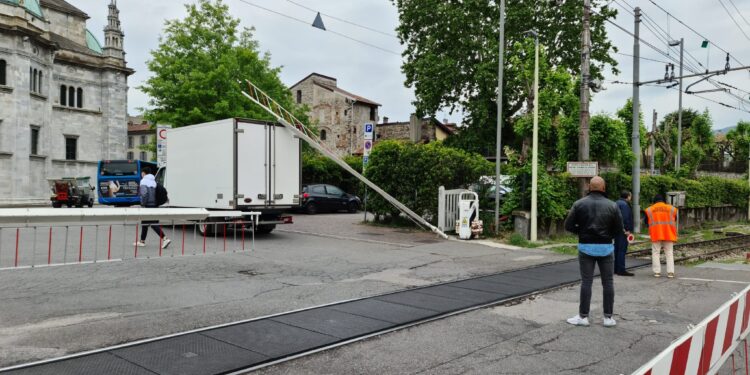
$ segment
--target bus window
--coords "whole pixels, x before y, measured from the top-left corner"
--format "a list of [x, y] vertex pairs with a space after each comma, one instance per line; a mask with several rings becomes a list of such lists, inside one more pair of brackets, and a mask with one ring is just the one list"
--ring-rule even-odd
[[138, 175], [138, 166], [137, 161], [112, 161], [102, 163], [100, 174], [102, 176], [134, 176]]

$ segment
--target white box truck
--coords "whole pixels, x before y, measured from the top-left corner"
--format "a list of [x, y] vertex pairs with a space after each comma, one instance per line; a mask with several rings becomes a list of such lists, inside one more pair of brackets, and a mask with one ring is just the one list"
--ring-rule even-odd
[[277, 224], [292, 223], [292, 217], [284, 214], [300, 205], [301, 177], [301, 156], [300, 140], [281, 124], [263, 121], [234, 118], [166, 130], [168, 147], [166, 167], [161, 169], [158, 178], [162, 178], [169, 195], [169, 206], [203, 208], [210, 210], [245, 211], [262, 212], [255, 232], [270, 233]]

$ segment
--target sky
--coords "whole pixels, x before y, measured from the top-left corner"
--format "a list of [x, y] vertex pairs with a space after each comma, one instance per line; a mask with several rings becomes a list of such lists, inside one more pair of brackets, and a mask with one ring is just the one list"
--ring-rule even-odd
[[[313, 72], [338, 78], [339, 87], [382, 104], [379, 117], [389, 117], [389, 121], [406, 121], [412, 112], [413, 90], [404, 86], [405, 77], [401, 71], [401, 52], [403, 48], [394, 36], [398, 20], [397, 8], [388, 0], [225, 0], [233, 16], [241, 19], [243, 26], [256, 28], [254, 33], [262, 51], [270, 53], [273, 66], [282, 66], [281, 79], [288, 87]], [[671, 19], [650, 0], [613, 0], [612, 6], [620, 11], [615, 22], [629, 31], [633, 31], [632, 7], [640, 7], [653, 23], [648, 26], [659, 32], [656, 23], [673, 39], [685, 38], [685, 60], [697, 65], [687, 53], [712, 70], [723, 69], [725, 56], [717, 45], [745, 64], [750, 64], [750, 0], [691, 0], [688, 7], [685, 0], [653, 0], [676, 17]], [[186, 1], [120, 0], [118, 4], [123, 29], [128, 63], [136, 72], [129, 80], [129, 114], [137, 114], [148, 105], [148, 97], [137, 88], [151, 75], [146, 66], [151, 50], [156, 49], [166, 19], [184, 18]], [[692, 95], [683, 95], [683, 107], [699, 110], [710, 109], [715, 129], [732, 126], [741, 120], [750, 121], [750, 102], [741, 103], [739, 99], [723, 92], [700, 94], [706, 98], [746, 110], [735, 110]], [[591, 105], [591, 113], [614, 113], [632, 94], [632, 85], [612, 82], [632, 82], [632, 56], [615, 55], [621, 73], [617, 77], [608, 71], [604, 84], [605, 90], [594, 95]], [[678, 90], [644, 86], [639, 90], [644, 118], [650, 129], [653, 109], [657, 111], [659, 119], [678, 108]], [[102, 41], [109, 0], [67, 0], [90, 15], [87, 26]], [[731, 92], [750, 100], [750, 72], [738, 71], [715, 79], [738, 88]], [[621, 53], [633, 54], [633, 37], [608, 24], [609, 36]], [[664, 63], [642, 59], [640, 65], [641, 81], [658, 79], [664, 76]], [[328, 32], [310, 27], [316, 13], [304, 7], [374, 29], [367, 30], [323, 15]], [[641, 38], [665, 52], [670, 49], [646, 27], [641, 25]], [[641, 43], [641, 57], [669, 62], [667, 57]], [[708, 49], [700, 48], [702, 38], [678, 23], [675, 18], [690, 26], [713, 43]], [[435, 117], [461, 123], [461, 113], [440, 113]], [[694, 86], [693, 91], [716, 88], [705, 82]], [[669, 55], [679, 59], [679, 48], [669, 50]], [[731, 12], [739, 26], [733, 22], [722, 4]], [[369, 44], [363, 44], [338, 35], [342, 34]], [[737, 61], [731, 60], [731, 67], [740, 66]], [[695, 81], [686, 79], [685, 86]], [[677, 75], [679, 67], [675, 62]]]

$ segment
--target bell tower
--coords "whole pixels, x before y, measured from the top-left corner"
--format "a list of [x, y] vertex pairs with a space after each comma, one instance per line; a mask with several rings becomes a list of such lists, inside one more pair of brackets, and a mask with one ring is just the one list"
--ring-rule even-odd
[[104, 29], [105, 40], [104, 55], [124, 60], [125, 54], [123, 50], [123, 44], [124, 34], [122, 31], [119, 16], [119, 10], [116, 4], [116, 0], [111, 0], [108, 6], [109, 10], [107, 19], [108, 19], [107, 25]]

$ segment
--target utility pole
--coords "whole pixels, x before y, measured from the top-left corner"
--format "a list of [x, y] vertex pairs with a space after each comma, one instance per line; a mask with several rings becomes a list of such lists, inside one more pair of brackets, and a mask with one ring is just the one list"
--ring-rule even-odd
[[527, 32], [535, 38], [535, 58], [534, 81], [534, 95], [532, 149], [532, 185], [531, 208], [531, 226], [530, 241], [533, 242], [537, 241], [538, 227], [537, 209], [538, 199], [538, 156], [539, 152], [538, 145], [538, 140], [539, 136], [538, 127], [539, 93], [539, 38], [538, 33], [534, 30]]
[[[578, 157], [579, 161], [588, 161], [590, 157], [589, 128], [589, 123], [590, 115], [589, 111], [590, 91], [589, 87], [590, 75], [590, 56], [591, 52], [590, 29], [590, 0], [584, 0], [582, 41], [581, 82], [580, 107], [580, 123], [579, 134]], [[579, 179], [579, 192], [582, 197], [586, 194], [587, 186], [586, 178]]]
[[681, 155], [682, 133], [682, 107], [683, 85], [683, 65], [684, 43], [684, 38], [682, 38], [678, 41], [673, 41], [668, 44], [671, 46], [676, 46], [678, 43], [680, 46], [680, 54], [679, 87], [679, 93], [678, 116], [678, 127], [677, 152], [675, 162], [675, 171], [679, 172], [681, 165]]
[[505, 0], [500, 0], [499, 42], [499, 54], [498, 77], [497, 100], [497, 118], [496, 141], [496, 170], [495, 193], [495, 233], [500, 234], [499, 210], [500, 208], [500, 186], [502, 146], [502, 124], [503, 114], [502, 110], [503, 90], [504, 52]]
[[633, 164], [632, 173], [632, 200], [634, 229], [634, 233], [640, 233], [640, 167], [641, 161], [639, 123], [639, 93], [640, 53], [639, 30], [641, 19], [641, 9], [637, 6], [634, 10], [634, 37], [633, 60], [633, 90], [632, 105], [633, 109], [632, 126], [632, 148], [635, 159]]
[[653, 111], [653, 118], [651, 135], [650, 150], [650, 175], [654, 176], [655, 172], [655, 139], [657, 119], [657, 113], [655, 109]]

